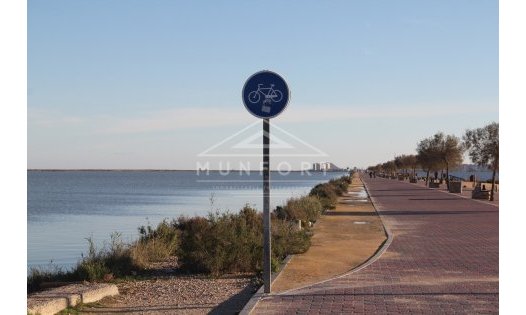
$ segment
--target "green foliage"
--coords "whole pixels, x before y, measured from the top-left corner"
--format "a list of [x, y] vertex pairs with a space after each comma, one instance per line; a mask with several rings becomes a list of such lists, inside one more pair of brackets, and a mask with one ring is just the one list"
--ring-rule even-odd
[[40, 289], [40, 285], [44, 282], [59, 281], [74, 281], [75, 279], [71, 273], [56, 265], [54, 265], [51, 262], [48, 266], [42, 267], [31, 267], [27, 279], [27, 293], [31, 293]]
[[391, 174], [395, 172], [397, 170], [395, 162], [392, 160], [390, 161], [388, 161], [382, 164], [381, 167], [387, 174]]
[[275, 213], [279, 219], [290, 220], [294, 221], [298, 220], [315, 222], [321, 214], [323, 209], [319, 198], [312, 196], [304, 196], [297, 198], [292, 198], [288, 199], [284, 207], [277, 207]]
[[271, 228], [272, 242], [272, 259], [276, 261], [282, 261], [287, 255], [303, 253], [310, 247], [310, 239], [311, 235], [307, 229], [300, 230], [294, 222], [283, 220], [281, 220], [277, 219], [272, 220]]
[[451, 135], [446, 135], [442, 132], [438, 132], [433, 136], [423, 140], [417, 145], [418, 156], [418, 160], [424, 169], [429, 170], [437, 170], [444, 167], [447, 168], [453, 168], [461, 163], [462, 159], [463, 148], [458, 137]]
[[40, 289], [40, 285], [44, 282], [59, 281], [81, 281], [86, 280], [91, 281], [104, 279], [105, 275], [111, 275], [111, 277], [121, 277], [128, 274], [133, 270], [138, 269], [132, 258], [129, 245], [123, 244], [120, 233], [113, 233], [109, 244], [100, 249], [97, 249], [92, 238], [87, 238], [88, 244], [88, 254], [82, 258], [72, 270], [65, 270], [59, 267], [37, 268], [32, 268], [27, 279], [27, 289], [29, 293]]
[[[467, 130], [463, 138], [464, 140], [463, 146], [468, 150], [471, 160], [476, 164], [490, 167], [493, 171], [492, 178], [492, 183], [496, 183], [496, 173], [499, 168], [499, 124], [494, 122], [483, 127], [472, 130]], [[495, 185], [492, 185], [490, 200], [494, 201]]]
[[441, 168], [441, 160], [439, 154], [439, 145], [435, 137], [430, 137], [432, 138], [427, 138], [420, 141], [417, 146], [417, 158], [418, 162], [424, 170], [428, 171], [437, 170]]
[[351, 177], [349, 176], [344, 176], [337, 179], [331, 179], [328, 183], [328, 184], [333, 186], [334, 188], [335, 193], [339, 196], [348, 191], [347, 190], [348, 186], [351, 182]]
[[182, 268], [189, 271], [210, 273], [216, 275], [226, 272], [234, 272], [255, 271], [261, 269], [262, 253], [262, 215], [252, 208], [246, 205], [238, 214], [226, 213], [220, 213], [209, 214], [208, 218], [200, 217], [194, 217], [190, 218], [182, 217], [178, 219], [177, 226], [180, 231], [180, 245], [178, 251], [178, 257], [182, 263]]
[[482, 166], [487, 166], [493, 169], [497, 170], [499, 165], [499, 124], [494, 122], [481, 128], [471, 130], [467, 130], [463, 137], [464, 143], [464, 147], [467, 149], [472, 162]]
[[310, 196], [314, 196], [318, 198], [320, 201], [324, 210], [327, 209], [331, 209], [335, 208], [336, 203], [337, 199], [337, 195], [333, 188], [330, 184], [324, 183], [326, 184], [319, 184], [312, 188], [309, 194]]
[[409, 155], [401, 154], [403, 155], [395, 156], [394, 163], [397, 169], [399, 170], [403, 170], [405, 175], [406, 174], [408, 169], [415, 171], [415, 170], [418, 166], [418, 160], [416, 155]]
[[154, 229], [149, 225], [139, 227], [140, 239], [131, 247], [132, 255], [135, 264], [143, 268], [152, 262], [162, 261], [171, 256], [175, 255], [178, 247], [178, 232], [175, 221], [169, 222], [165, 219]]
[[319, 184], [312, 188], [308, 196], [313, 196], [317, 197], [320, 201], [323, 209], [331, 209], [335, 208], [338, 196], [340, 196], [347, 191], [347, 187], [351, 182], [351, 176], [344, 176], [337, 179], [332, 179], [327, 183]]
[[113, 233], [111, 236], [111, 240], [109, 245], [97, 250], [93, 241], [92, 238], [87, 238], [89, 246], [88, 255], [81, 260], [73, 271], [73, 273], [78, 280], [87, 280], [91, 281], [103, 279], [105, 275], [112, 274], [112, 276], [119, 277], [130, 274], [132, 270], [137, 269], [130, 252], [130, 246], [125, 244], [122, 242], [120, 233]]

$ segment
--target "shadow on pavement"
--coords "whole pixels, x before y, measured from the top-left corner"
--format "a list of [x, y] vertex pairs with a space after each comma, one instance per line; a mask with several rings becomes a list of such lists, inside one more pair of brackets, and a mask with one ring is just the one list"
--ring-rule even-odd
[[235, 295], [220, 304], [212, 310], [209, 314], [217, 315], [222, 314], [237, 314], [240, 312], [256, 291], [257, 289], [253, 284], [249, 284], [249, 285]]
[[402, 189], [369, 189], [370, 192], [381, 191], [419, 191], [428, 190], [428, 188], [424, 188], [426, 187], [422, 188], [418, 188]]
[[350, 211], [327, 211], [323, 214], [325, 215], [332, 216], [374, 216], [377, 214], [375, 213], [358, 212]]

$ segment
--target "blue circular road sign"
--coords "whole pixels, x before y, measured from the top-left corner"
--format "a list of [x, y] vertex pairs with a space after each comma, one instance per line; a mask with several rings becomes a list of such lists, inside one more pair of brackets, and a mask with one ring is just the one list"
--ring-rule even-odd
[[250, 113], [259, 118], [272, 118], [277, 116], [284, 110], [288, 103], [290, 97], [290, 93], [287, 85], [284, 79], [279, 75], [271, 71], [266, 70], [255, 73], [247, 79], [243, 88], [242, 95], [243, 101], [245, 106]]

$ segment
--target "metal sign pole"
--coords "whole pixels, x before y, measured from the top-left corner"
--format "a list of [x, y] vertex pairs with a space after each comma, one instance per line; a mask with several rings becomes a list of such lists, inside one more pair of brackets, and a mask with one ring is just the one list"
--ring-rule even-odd
[[269, 119], [263, 119], [263, 220], [264, 228], [263, 235], [264, 233], [263, 256], [263, 271], [264, 293], [271, 293], [271, 234], [270, 209], [270, 176], [269, 153], [270, 146]]
[[271, 237], [270, 202], [270, 166], [269, 162], [270, 158], [270, 130], [269, 119], [277, 116], [283, 111], [289, 102], [290, 92], [287, 84], [281, 76], [274, 72], [268, 70], [264, 70], [254, 74], [247, 79], [242, 90], [242, 99], [245, 107], [253, 116], [263, 119], [263, 243], [263, 273], [264, 293], [271, 293]]

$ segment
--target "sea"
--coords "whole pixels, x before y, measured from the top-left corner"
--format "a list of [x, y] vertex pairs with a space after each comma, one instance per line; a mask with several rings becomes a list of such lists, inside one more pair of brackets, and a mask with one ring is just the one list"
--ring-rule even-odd
[[[105, 246], [114, 232], [120, 233], [122, 241], [130, 242], [138, 238], [138, 227], [144, 225], [155, 226], [164, 219], [170, 219], [182, 216], [205, 216], [210, 213], [227, 211], [236, 212], [247, 204], [259, 210], [262, 210], [262, 176], [261, 172], [177, 171], [52, 171], [31, 170], [27, 171], [27, 260], [28, 270], [32, 267], [60, 267], [66, 269], [73, 267], [88, 250], [87, 238], [92, 238], [98, 248]], [[346, 174], [346, 172], [271, 172], [271, 209], [284, 203], [288, 198], [306, 195], [314, 185]]]

